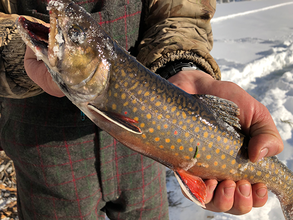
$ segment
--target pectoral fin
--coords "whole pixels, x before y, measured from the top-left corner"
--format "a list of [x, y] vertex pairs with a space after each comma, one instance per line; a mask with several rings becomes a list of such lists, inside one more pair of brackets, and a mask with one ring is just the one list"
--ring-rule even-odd
[[143, 134], [142, 133], [139, 127], [135, 126], [134, 123], [139, 123], [135, 120], [122, 115], [116, 113], [105, 111], [100, 110], [94, 106], [89, 104], [88, 107], [91, 110], [100, 115], [101, 115], [108, 120], [117, 125], [133, 133], [139, 134]]
[[190, 174], [182, 169], [177, 169], [179, 170], [174, 171], [176, 177], [182, 189], [188, 198], [195, 203], [200, 206], [204, 208], [205, 208], [205, 204], [204, 202], [206, 198], [207, 195], [206, 190], [206, 186], [202, 179], [196, 176]]

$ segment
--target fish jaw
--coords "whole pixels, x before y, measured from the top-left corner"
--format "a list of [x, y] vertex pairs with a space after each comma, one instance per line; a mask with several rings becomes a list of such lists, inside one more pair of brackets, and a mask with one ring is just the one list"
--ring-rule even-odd
[[[47, 47], [48, 45], [48, 41], [49, 27], [47, 27], [41, 24], [27, 20], [25, 17], [21, 16], [16, 20], [16, 24], [20, 34], [25, 43], [33, 50], [36, 55], [38, 60], [42, 60], [46, 63], [48, 63], [48, 58], [47, 60], [48, 55], [48, 51]], [[36, 32], [41, 33], [43, 37], [41, 37], [37, 34], [34, 33]]]
[[54, 80], [73, 103], [88, 102], [95, 99], [102, 94], [107, 87], [110, 77], [111, 62], [109, 58], [115, 57], [113, 42], [107, 34], [101, 32], [99, 25], [90, 16], [86, 11], [69, 1], [53, 1], [49, 3], [48, 8], [50, 11], [50, 29], [40, 24], [28, 21], [23, 17], [19, 17], [16, 22], [20, 34], [25, 42], [35, 53], [39, 60], [43, 60], [52, 76]]
[[[105, 87], [107, 83], [111, 64], [108, 60], [110, 56], [108, 49], [109, 47], [112, 53], [114, 46], [112, 40], [104, 34], [99, 36], [100, 27], [90, 16], [85, 10], [67, 1], [50, 1], [48, 8], [50, 11], [50, 22], [51, 30], [49, 36], [48, 57], [50, 64], [54, 71], [59, 72], [64, 83], [68, 86], [72, 86], [77, 89], [87, 84], [87, 93], [100, 93]], [[98, 77], [93, 80], [91, 80], [97, 72]], [[107, 42], [107, 46], [104, 46], [105, 42]]]

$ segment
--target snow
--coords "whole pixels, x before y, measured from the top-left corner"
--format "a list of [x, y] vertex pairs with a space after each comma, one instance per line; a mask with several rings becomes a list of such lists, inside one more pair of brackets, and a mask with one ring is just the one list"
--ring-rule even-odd
[[[222, 72], [222, 80], [231, 81], [239, 85], [255, 98], [266, 106], [270, 112], [280, 133], [284, 143], [284, 151], [277, 157], [283, 162], [293, 171], [293, 18], [292, 14], [293, 10], [293, 0], [256, 0], [254, 1], [247, 1], [218, 4], [216, 13], [213, 19], [212, 24], [214, 39], [214, 47], [211, 54], [216, 60], [219, 65]], [[169, 212], [171, 220], [190, 220], [199, 219], [203, 220], [207, 219], [244, 220], [252, 219], [265, 220], [285, 220], [278, 200], [274, 194], [270, 193], [268, 201], [265, 206], [258, 208], [254, 208], [250, 213], [240, 216], [236, 216], [223, 213], [216, 213], [205, 210], [191, 202], [182, 195], [179, 185], [175, 177], [168, 175], [167, 186], [169, 196], [174, 204], [170, 204]]]

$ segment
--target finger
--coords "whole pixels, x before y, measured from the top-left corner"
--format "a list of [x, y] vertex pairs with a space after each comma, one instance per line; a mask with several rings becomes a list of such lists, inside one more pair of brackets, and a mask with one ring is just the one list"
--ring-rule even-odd
[[44, 64], [43, 61], [38, 61], [36, 57], [34, 52], [28, 47], [27, 47], [24, 59], [24, 65], [27, 75], [37, 84], [47, 93], [54, 96], [58, 97], [62, 97], [65, 95], [64, 94], [53, 80], [51, 75]]
[[218, 212], [226, 212], [232, 208], [233, 207], [234, 199], [234, 193], [236, 185], [236, 184], [234, 181], [230, 180], [226, 180], [221, 182], [220, 182], [214, 192], [214, 196], [212, 200], [207, 204], [206, 203], [206, 208], [211, 211]]
[[211, 180], [205, 180], [205, 182], [207, 190], [207, 196], [205, 202], [206, 204], [210, 203], [213, 198], [214, 192], [217, 186], [218, 182], [218, 181], [214, 179], [209, 179]]
[[253, 205], [252, 192], [251, 184], [247, 181], [245, 180], [241, 180], [236, 183], [236, 189], [234, 195], [234, 202], [233, 206], [228, 212], [228, 213], [236, 215], [246, 214], [247, 213], [251, 210]]
[[253, 203], [253, 207], [260, 207], [264, 206], [267, 201], [268, 197], [268, 193], [267, 188], [264, 183], [259, 183], [252, 185], [252, 193]]
[[257, 112], [255, 111], [252, 117], [249, 133], [251, 137], [248, 147], [249, 157], [252, 162], [258, 161], [264, 157], [272, 156], [280, 153], [283, 149], [283, 143], [278, 131], [272, 119], [268, 110], [260, 103], [255, 103], [259, 105], [256, 108]]

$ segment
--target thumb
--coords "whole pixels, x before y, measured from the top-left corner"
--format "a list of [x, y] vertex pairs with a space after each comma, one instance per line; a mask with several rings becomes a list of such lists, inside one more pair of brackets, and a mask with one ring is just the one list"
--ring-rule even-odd
[[63, 97], [65, 95], [64, 94], [53, 80], [51, 75], [48, 70], [43, 61], [39, 61], [36, 56], [34, 52], [27, 46], [25, 55], [24, 60], [24, 65], [27, 75], [37, 84], [47, 93], [53, 96], [59, 97]]

